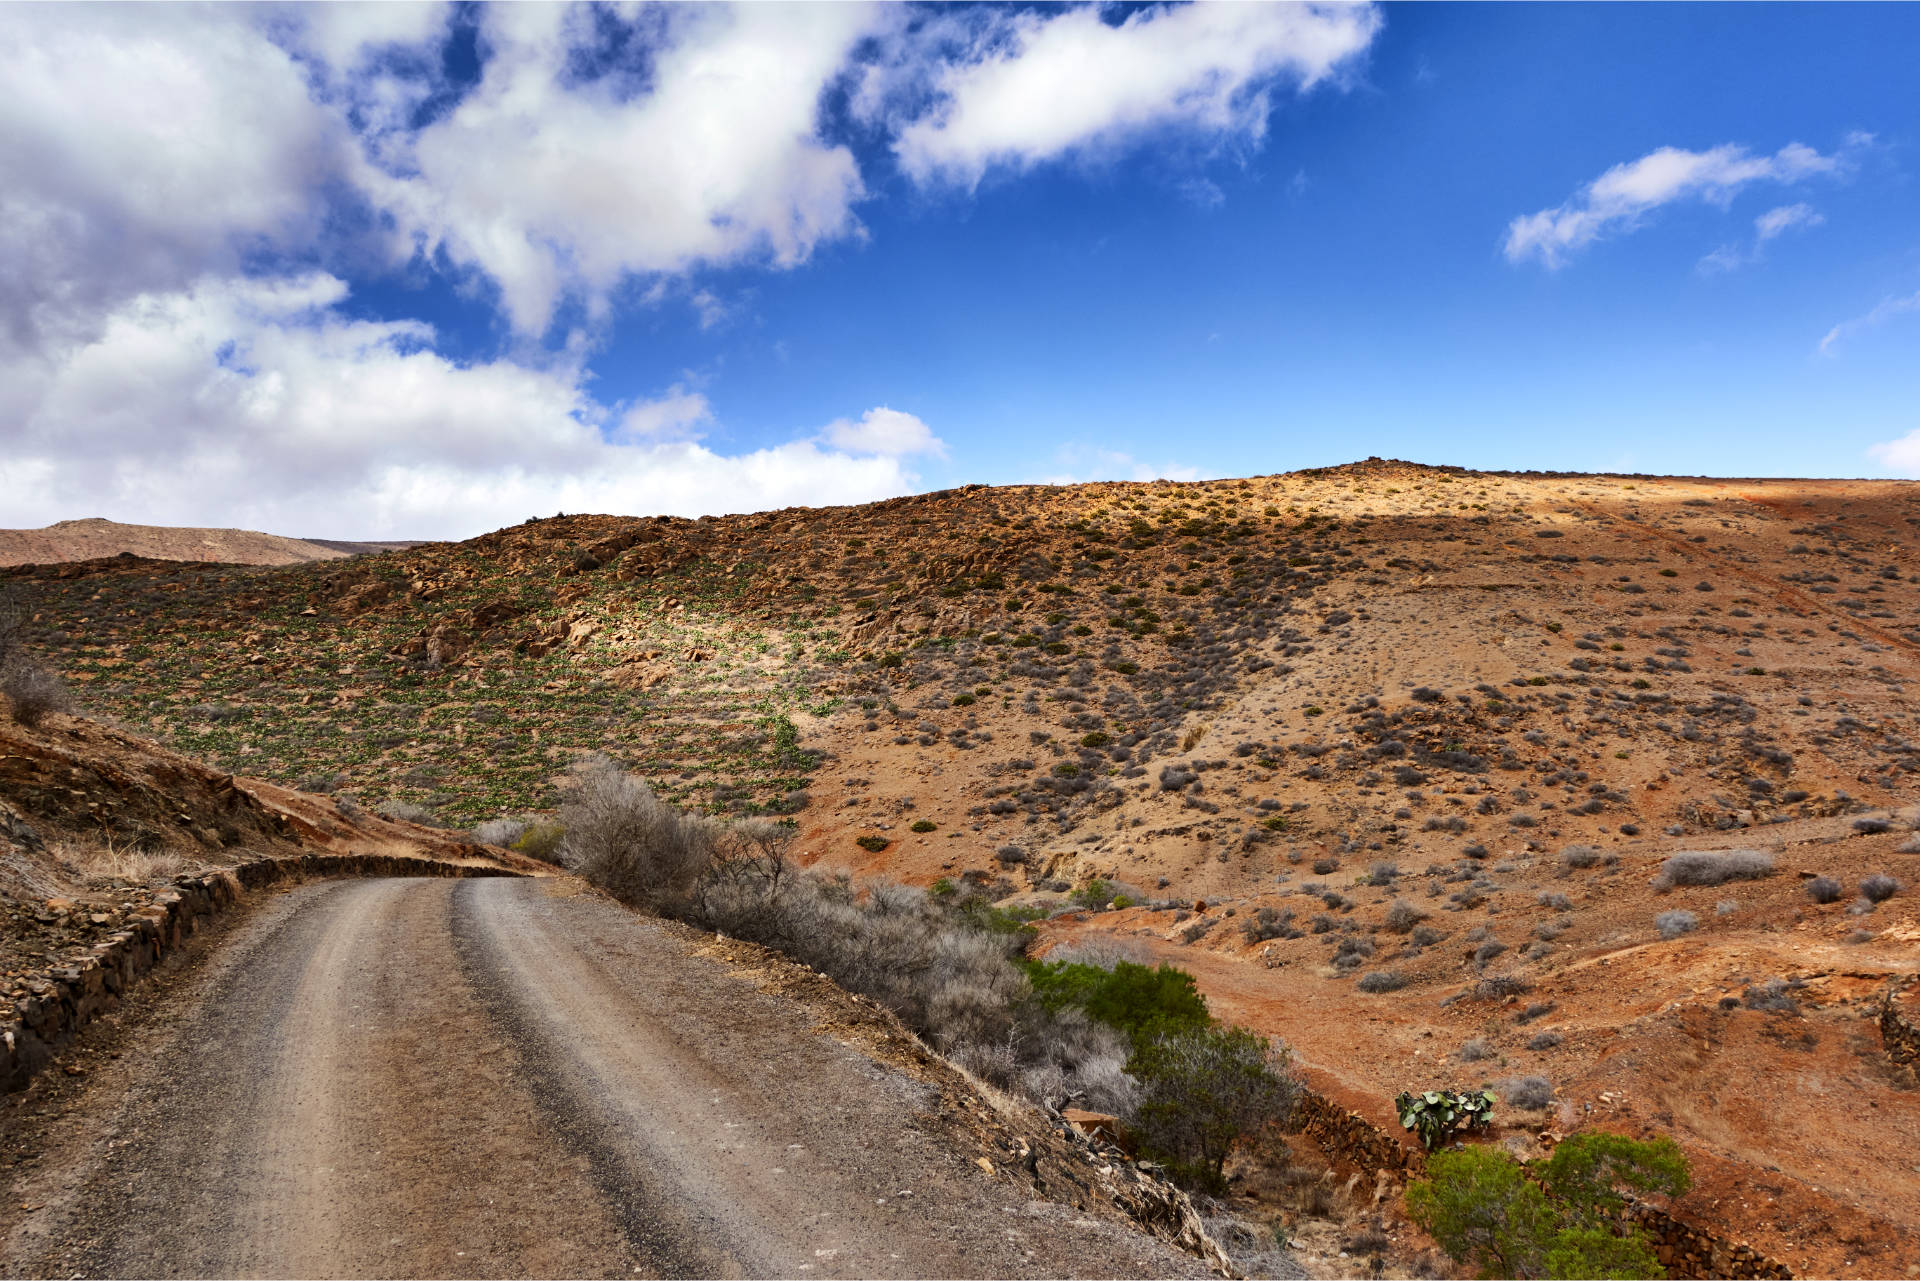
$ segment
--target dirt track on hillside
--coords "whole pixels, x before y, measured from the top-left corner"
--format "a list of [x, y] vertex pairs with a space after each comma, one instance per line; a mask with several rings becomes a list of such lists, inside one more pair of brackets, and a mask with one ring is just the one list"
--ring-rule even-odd
[[109, 1060], [58, 1114], [20, 1120], [51, 1137], [0, 1178], [0, 1273], [33, 1275], [254, 1276], [759, 1276], [1202, 1275], [1200, 1263], [1148, 1239], [992, 1179], [936, 1139], [930, 1088], [821, 1034], [806, 1009], [764, 993], [657, 922], [633, 915], [566, 882], [389, 880], [312, 883], [268, 902], [153, 1006], [132, 1016], [123, 1056]]

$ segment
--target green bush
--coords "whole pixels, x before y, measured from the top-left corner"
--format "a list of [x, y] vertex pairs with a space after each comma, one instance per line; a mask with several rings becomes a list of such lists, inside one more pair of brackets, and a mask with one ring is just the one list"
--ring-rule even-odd
[[883, 851], [889, 846], [890, 842], [887, 838], [875, 835], [866, 835], [856, 838], [855, 844], [867, 852], [877, 853]]
[[1071, 900], [1079, 906], [1088, 910], [1097, 911], [1107, 907], [1115, 895], [1117, 888], [1113, 883], [1101, 878], [1096, 878], [1070, 895]]
[[1033, 961], [1024, 964], [1035, 997], [1052, 1013], [1071, 1005], [1127, 1035], [1136, 1055], [1154, 1040], [1164, 1035], [1201, 1030], [1211, 1025], [1212, 1018], [1191, 974], [1164, 963], [1156, 968], [1130, 962], [1118, 962], [1111, 970], [1083, 963]]
[[1408, 1213], [1456, 1261], [1471, 1264], [1485, 1276], [1563, 1278], [1652, 1278], [1666, 1275], [1642, 1230], [1611, 1218], [1626, 1204], [1626, 1193], [1680, 1195], [1691, 1185], [1685, 1159], [1670, 1138], [1642, 1142], [1605, 1133], [1585, 1133], [1560, 1143], [1551, 1160], [1533, 1167], [1534, 1179], [1505, 1151], [1483, 1146], [1436, 1154], [1428, 1160], [1428, 1179], [1408, 1187]]
[[910, 827], [911, 831], [924, 834], [936, 830], [937, 824], [930, 820], [922, 819], [913, 823]]
[[560, 847], [565, 835], [565, 828], [559, 823], [547, 821], [533, 821], [510, 847], [514, 851], [542, 861], [556, 864], [560, 862]]

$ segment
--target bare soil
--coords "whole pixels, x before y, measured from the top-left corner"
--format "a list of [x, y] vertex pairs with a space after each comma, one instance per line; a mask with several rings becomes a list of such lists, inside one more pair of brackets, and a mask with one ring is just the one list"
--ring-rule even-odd
[[51, 564], [125, 556], [164, 561], [280, 565], [330, 560], [392, 549], [405, 543], [364, 543], [303, 539], [247, 530], [124, 524], [98, 517], [61, 521], [41, 529], [0, 530], [0, 565]]

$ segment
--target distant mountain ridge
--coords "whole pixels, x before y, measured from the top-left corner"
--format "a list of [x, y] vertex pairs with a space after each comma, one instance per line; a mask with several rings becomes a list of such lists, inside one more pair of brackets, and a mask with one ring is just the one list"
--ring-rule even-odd
[[61, 563], [130, 554], [156, 560], [278, 566], [341, 559], [413, 546], [409, 541], [359, 542], [324, 539], [303, 539], [250, 530], [127, 524], [98, 517], [60, 521], [40, 529], [0, 529], [0, 566]]

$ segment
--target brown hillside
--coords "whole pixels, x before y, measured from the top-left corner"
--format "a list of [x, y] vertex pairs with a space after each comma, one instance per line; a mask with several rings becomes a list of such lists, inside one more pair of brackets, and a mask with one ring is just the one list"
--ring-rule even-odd
[[[959, 489], [858, 507], [698, 520], [566, 517], [342, 563], [263, 568], [101, 561], [10, 575], [35, 615], [34, 639], [92, 705], [254, 777], [424, 803], [457, 824], [553, 803], [553, 778], [579, 751], [611, 751], [679, 801], [721, 812], [793, 815], [807, 859], [924, 884], [970, 875], [1025, 903], [1060, 906], [1098, 877], [1141, 905], [1054, 920], [1048, 933], [1119, 932], [1195, 971], [1219, 1009], [1286, 1037], [1331, 1087], [1385, 1118], [1399, 1088], [1545, 1075], [1557, 1102], [1517, 1121], [1547, 1131], [1587, 1125], [1675, 1134], [1702, 1175], [1687, 1210], [1808, 1273], [1885, 1276], [1918, 1265], [1920, 1090], [1885, 1054], [1871, 1017], [1887, 984], [1920, 969], [1920, 850], [1912, 833], [1919, 752], [1908, 684], [1920, 673], [1920, 489], [1911, 483], [1491, 474], [1369, 460], [1349, 467], [1221, 482]], [[1730, 849], [1768, 854], [1770, 876], [1659, 892], [1648, 882], [1672, 853]], [[1906, 886], [1877, 907], [1858, 898], [1860, 879], [1883, 872]], [[1816, 903], [1800, 873], [1837, 880], [1837, 900]], [[1378, 971], [1404, 984], [1369, 996], [1358, 983]]]
[[0, 566], [65, 563], [127, 555], [162, 561], [207, 562], [258, 565], [287, 565], [319, 560], [333, 560], [405, 545], [390, 543], [357, 543], [293, 538], [247, 530], [132, 525], [99, 518], [60, 521], [41, 529], [0, 529]]

